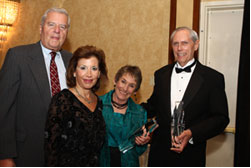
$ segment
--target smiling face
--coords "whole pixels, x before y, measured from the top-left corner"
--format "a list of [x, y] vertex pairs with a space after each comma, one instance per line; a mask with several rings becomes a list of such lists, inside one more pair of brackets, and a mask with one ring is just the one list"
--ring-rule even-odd
[[74, 73], [74, 75], [76, 78], [76, 87], [81, 88], [85, 90], [91, 90], [94, 85], [95, 85], [97, 81], [100, 76], [99, 63], [97, 58], [93, 56], [92, 55], [89, 59], [83, 58], [79, 59], [76, 69]]
[[194, 58], [194, 53], [198, 48], [199, 44], [199, 40], [198, 40], [195, 42], [193, 42], [190, 36], [190, 34], [188, 30], [179, 30], [181, 31], [177, 31], [174, 36], [172, 42], [172, 46], [175, 59], [181, 66], [185, 66], [188, 62]]
[[115, 88], [114, 97], [113, 97], [115, 102], [122, 104], [126, 103], [128, 99], [134, 92], [136, 88], [137, 83], [134, 77], [127, 73], [123, 75], [122, 76], [116, 83], [115, 81]]
[[67, 21], [68, 23], [67, 17], [66, 15], [61, 13], [55, 12], [49, 12], [47, 15], [47, 16], [43, 25], [40, 25], [40, 36], [43, 46], [51, 50], [56, 51], [60, 50], [66, 38], [68, 30]]

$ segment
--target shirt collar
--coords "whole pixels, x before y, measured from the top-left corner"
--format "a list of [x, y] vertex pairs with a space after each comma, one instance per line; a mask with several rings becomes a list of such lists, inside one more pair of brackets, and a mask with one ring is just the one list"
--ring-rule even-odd
[[192, 64], [195, 60], [194, 57], [193, 59], [189, 61], [186, 65], [182, 67], [178, 62], [175, 64], [175, 67], [182, 68], [183, 69]]
[[[45, 47], [44, 46], [40, 40], [41, 47], [45, 58], [49, 57], [51, 52], [53, 51]], [[58, 50], [56, 53], [56, 57], [59, 57], [60, 56], [60, 52]]]

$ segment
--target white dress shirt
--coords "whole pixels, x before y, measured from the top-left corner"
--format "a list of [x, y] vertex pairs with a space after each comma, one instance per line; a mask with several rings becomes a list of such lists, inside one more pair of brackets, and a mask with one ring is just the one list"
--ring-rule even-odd
[[[67, 89], [66, 78], [66, 69], [60, 52], [58, 52], [60, 51], [56, 52], [55, 62], [57, 66], [58, 73], [60, 85], [61, 90], [65, 89], [66, 87]], [[51, 57], [50, 52], [52, 52], [52, 51], [44, 47], [41, 42], [40, 42], [42, 49], [43, 54], [45, 62], [47, 73], [49, 81], [50, 83], [50, 67]], [[51, 85], [49, 82], [50, 89], [51, 91]]]
[[180, 68], [184, 68], [192, 64], [195, 60], [196, 59], [192, 59], [183, 67], [180, 66], [179, 63], [176, 63], [173, 69], [171, 79], [171, 110], [172, 114], [175, 107], [175, 102], [177, 101], [181, 101], [184, 95], [185, 91], [187, 87], [196, 65], [195, 65], [191, 68], [191, 72], [184, 72], [184, 71], [180, 73], [176, 73], [175, 69], [176, 67]]
[[[192, 75], [194, 71], [196, 64], [191, 68], [191, 72], [184, 72], [184, 71], [180, 73], [176, 73], [175, 67], [176, 69], [176, 67], [180, 68], [184, 68], [192, 64], [195, 60], [194, 58], [188, 62], [184, 67], [181, 67], [178, 62], [175, 65], [172, 72], [171, 79], [171, 113], [173, 116], [173, 112], [175, 107], [175, 102], [177, 101], [181, 101], [183, 97], [189, 82]], [[189, 143], [193, 144], [193, 142], [192, 137], [189, 141]], [[186, 116], [186, 111], [185, 114]]]

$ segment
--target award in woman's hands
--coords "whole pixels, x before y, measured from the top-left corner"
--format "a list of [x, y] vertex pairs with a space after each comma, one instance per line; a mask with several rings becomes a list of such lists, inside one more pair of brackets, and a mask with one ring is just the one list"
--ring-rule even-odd
[[173, 112], [171, 124], [171, 131], [172, 147], [174, 147], [175, 148], [177, 144], [181, 144], [180, 143], [177, 139], [178, 136], [183, 132], [185, 127], [184, 118], [184, 111], [183, 107], [184, 103], [183, 101], [176, 101], [175, 104], [174, 112]]
[[131, 129], [133, 130], [131, 134], [130, 132], [128, 135], [128, 139], [127, 137], [119, 146], [119, 148], [120, 152], [125, 153], [129, 150], [133, 148], [135, 145], [135, 137], [140, 136], [143, 134], [143, 128], [142, 130], [143, 126], [144, 126], [144, 127], [149, 134], [153, 132], [154, 130], [158, 128], [159, 125], [155, 119], [156, 118], [152, 118], [152, 119], [140, 127], [135, 128], [137, 129]]

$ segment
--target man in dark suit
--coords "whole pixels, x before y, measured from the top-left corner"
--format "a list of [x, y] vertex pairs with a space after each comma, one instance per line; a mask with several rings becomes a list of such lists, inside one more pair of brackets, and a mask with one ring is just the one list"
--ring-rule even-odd
[[51, 52], [56, 52], [55, 61], [57, 68], [60, 86], [60, 90], [66, 88], [65, 75], [66, 69], [72, 54], [62, 49], [61, 48], [67, 36], [70, 20], [67, 11], [61, 8], [51, 8], [46, 11], [42, 18], [40, 28], [40, 41], [34, 44], [15, 47], [8, 50], [4, 63], [0, 72], [0, 95], [1, 99], [0, 112], [0, 166], [44, 166], [44, 144], [44, 127], [49, 104], [52, 96], [51, 91], [52, 90], [51, 83], [50, 70]]
[[[227, 100], [225, 92], [224, 76], [220, 73], [206, 66], [202, 65], [199, 61], [194, 58], [194, 52], [198, 49], [199, 43], [197, 33], [189, 28], [185, 27], [179, 27], [171, 34], [171, 42], [174, 55], [177, 62], [163, 67], [155, 72], [155, 83], [153, 93], [146, 103], [141, 104], [147, 109], [149, 117], [157, 116], [156, 117], [160, 127], [153, 133], [149, 156], [148, 166], [205, 166], [206, 152], [206, 141], [211, 138], [221, 133], [225, 128], [229, 122]], [[183, 101], [185, 130], [176, 138], [176, 142], [172, 142], [171, 137], [171, 121], [176, 101]]]

